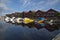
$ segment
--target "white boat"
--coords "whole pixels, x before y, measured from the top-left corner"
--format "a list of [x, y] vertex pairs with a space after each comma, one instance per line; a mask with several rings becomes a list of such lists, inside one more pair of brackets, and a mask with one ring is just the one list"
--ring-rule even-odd
[[50, 20], [48, 23], [51, 25], [53, 25], [53, 21], [55, 20]]
[[16, 18], [15, 21], [17, 23], [22, 23], [23, 22], [23, 18]]
[[15, 17], [11, 17], [13, 18], [10, 18], [10, 22], [15, 23], [14, 19], [15, 21]]
[[10, 20], [9, 16], [8, 18], [7, 16], [5, 19], [6, 22], [9, 22]]

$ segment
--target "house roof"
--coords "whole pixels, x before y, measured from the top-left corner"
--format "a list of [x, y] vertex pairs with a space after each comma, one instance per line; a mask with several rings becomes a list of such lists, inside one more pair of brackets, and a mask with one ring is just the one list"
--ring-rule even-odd
[[40, 12], [41, 13], [45, 13], [45, 11], [37, 10], [36, 13]]
[[51, 11], [55, 12], [59, 12], [53, 9], [50, 9], [46, 12], [51, 12]]

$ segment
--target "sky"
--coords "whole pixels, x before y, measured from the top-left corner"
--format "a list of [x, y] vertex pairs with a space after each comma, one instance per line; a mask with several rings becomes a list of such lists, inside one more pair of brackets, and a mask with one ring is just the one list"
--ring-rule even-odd
[[39, 10], [46, 11], [52, 8], [53, 9], [58, 10], [56, 11], [60, 11], [60, 0], [0, 0], [0, 15], [11, 14], [9, 13], [17, 12], [21, 12], [25, 11], [34, 10], [34, 11]]

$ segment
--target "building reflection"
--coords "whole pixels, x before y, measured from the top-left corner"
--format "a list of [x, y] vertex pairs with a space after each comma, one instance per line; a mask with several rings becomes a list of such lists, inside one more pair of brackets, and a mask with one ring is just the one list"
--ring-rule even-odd
[[30, 28], [35, 28], [39, 30], [40, 29], [44, 28], [48, 30], [50, 32], [52, 32], [59, 29], [60, 28], [60, 24], [55, 24], [51, 25], [43, 23], [44, 24], [37, 24], [33, 23], [25, 24], [21, 23], [23, 24], [14, 24], [17, 25], [22, 25], [24, 28], [26, 26]]

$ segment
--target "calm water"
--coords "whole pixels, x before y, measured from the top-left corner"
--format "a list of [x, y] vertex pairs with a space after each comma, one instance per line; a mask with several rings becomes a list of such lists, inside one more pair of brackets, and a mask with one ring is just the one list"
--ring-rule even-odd
[[3, 38], [0, 37], [1, 39], [4, 38], [4, 40], [50, 40], [54, 37], [59, 33], [60, 33], [60, 29], [56, 30], [51, 32], [49, 31], [45, 28], [39, 29], [39, 30], [35, 28], [29, 28], [26, 26], [23, 27], [22, 25], [16, 25], [8, 23], [7, 23], [0, 21], [0, 27], [1, 31], [0, 29], [0, 34], [2, 37]]

